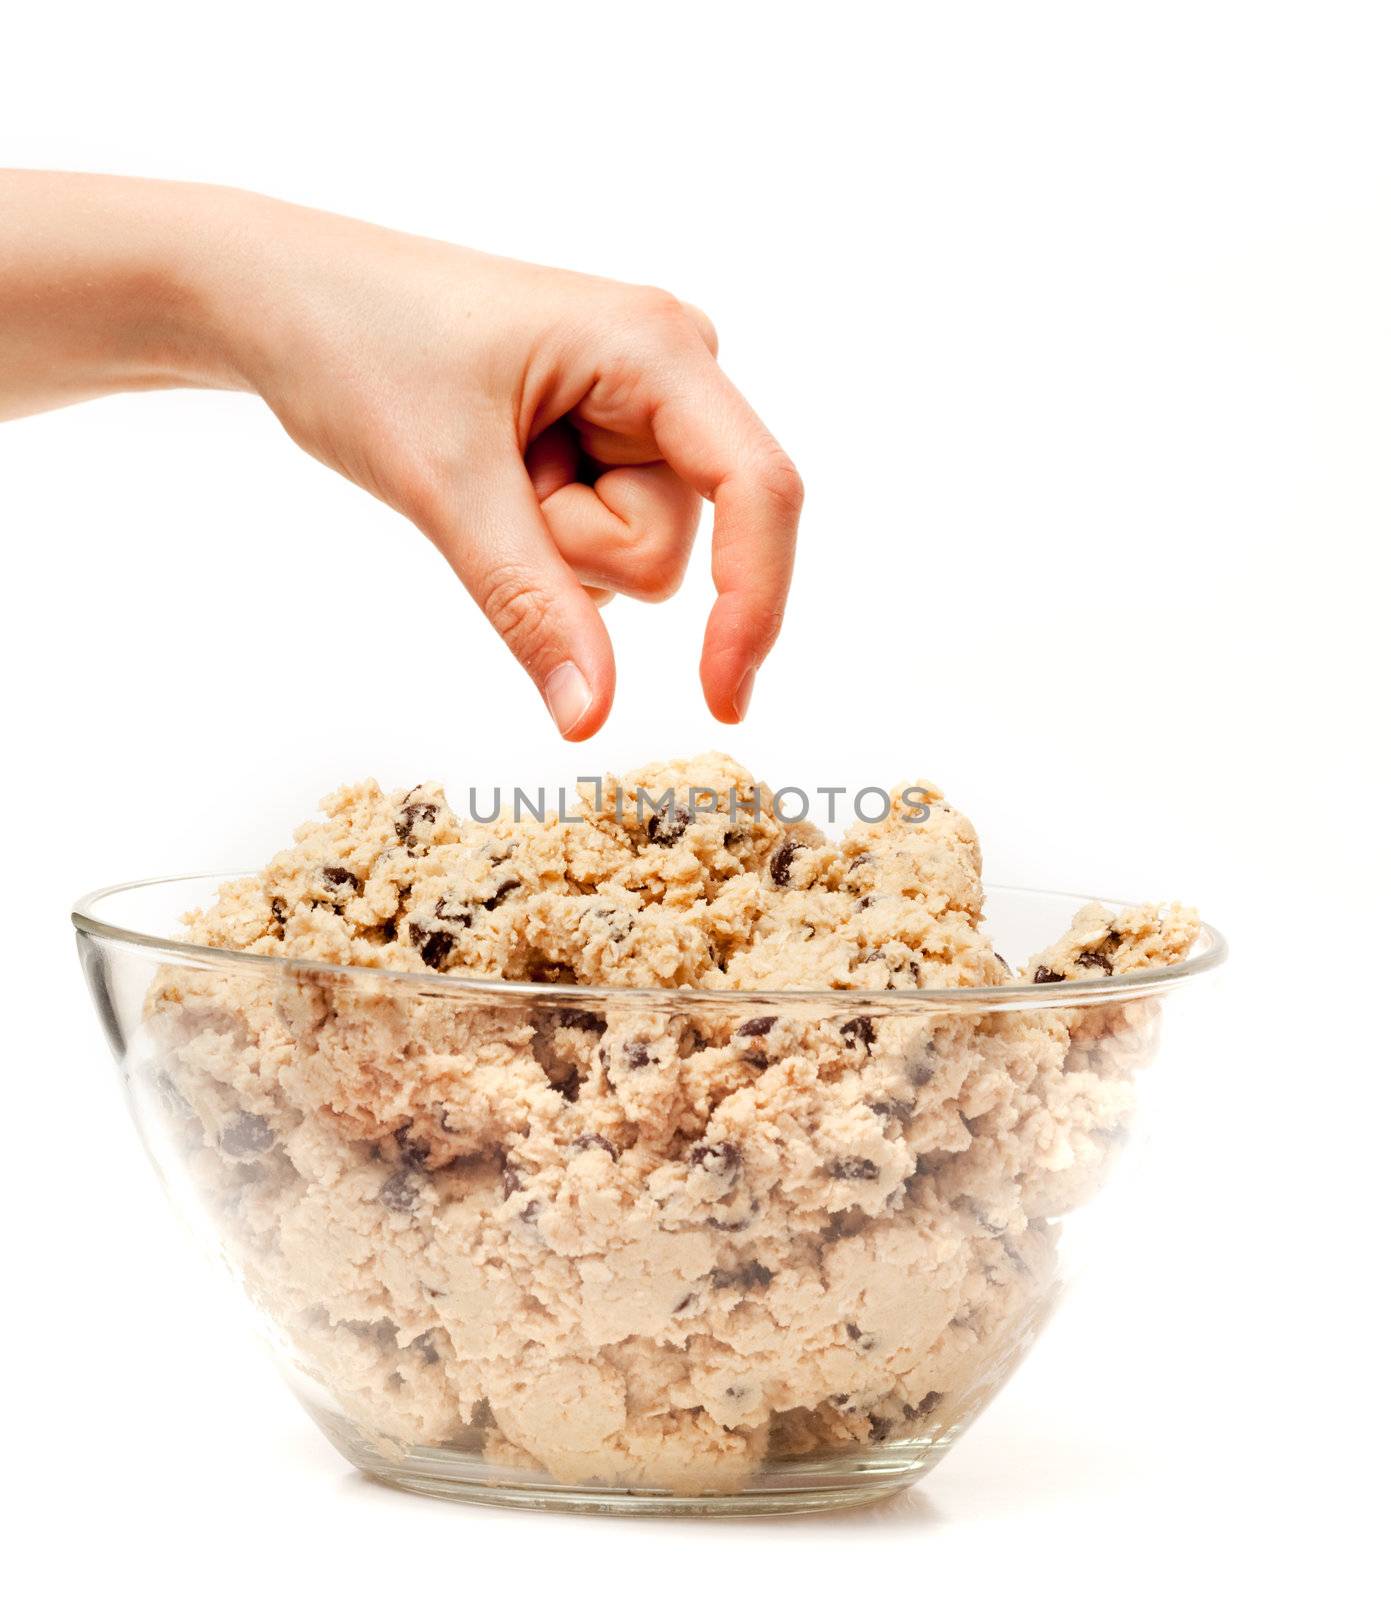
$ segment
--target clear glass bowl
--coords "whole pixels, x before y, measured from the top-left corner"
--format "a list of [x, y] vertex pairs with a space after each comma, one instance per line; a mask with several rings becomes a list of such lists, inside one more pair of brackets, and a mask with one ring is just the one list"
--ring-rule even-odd
[[[74, 912], [80, 955], [143, 1140], [174, 1202], [239, 1276], [297, 1396], [333, 1443], [357, 1468], [399, 1487], [460, 1500], [624, 1512], [785, 1512], [872, 1501], [906, 1486], [936, 1462], [1006, 1381], [1053, 1308], [1079, 1231], [1073, 1211], [1091, 1204], [1131, 1131], [1165, 996], [1222, 962], [1224, 941], [1209, 927], [1182, 965], [1090, 981], [942, 991], [739, 993], [574, 988], [340, 967], [196, 947], [175, 937], [180, 913], [212, 898], [223, 876], [132, 884], [91, 894]], [[1083, 900], [997, 887], [988, 899], [994, 944], [1016, 961], [1051, 942]]]

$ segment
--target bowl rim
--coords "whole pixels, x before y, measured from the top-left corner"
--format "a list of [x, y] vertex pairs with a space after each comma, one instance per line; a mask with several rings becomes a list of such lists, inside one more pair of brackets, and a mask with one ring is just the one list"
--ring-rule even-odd
[[[1218, 929], [1203, 921], [1194, 952], [1179, 963], [1122, 974], [1039, 985], [1027, 981], [975, 987], [884, 990], [836, 989], [746, 990], [543, 983], [333, 963], [220, 948], [146, 933], [106, 920], [96, 912], [103, 901], [134, 891], [202, 881], [221, 884], [255, 874], [244, 872], [179, 874], [132, 880], [99, 888], [81, 897], [71, 910], [71, 921], [81, 936], [155, 953], [189, 966], [332, 980], [342, 983], [381, 983], [429, 998], [474, 996], [587, 1008], [626, 1005], [649, 1010], [805, 1009], [886, 1016], [903, 1012], [1073, 1009], [1165, 993], [1221, 966], [1228, 956], [1227, 942]], [[1111, 909], [1127, 909], [1138, 903], [1011, 885], [986, 883], [987, 911], [990, 894], [1014, 894], [1080, 905], [1094, 900]]]

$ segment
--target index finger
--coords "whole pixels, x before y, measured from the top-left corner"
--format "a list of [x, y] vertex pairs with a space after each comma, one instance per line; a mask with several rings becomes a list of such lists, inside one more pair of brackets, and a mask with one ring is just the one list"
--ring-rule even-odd
[[803, 499], [802, 483], [794, 465], [706, 349], [698, 346], [671, 378], [671, 388], [658, 400], [652, 415], [652, 433], [661, 453], [678, 475], [715, 505], [712, 569], [717, 595], [706, 629], [701, 662], [702, 683], [709, 709], [721, 722], [738, 723], [747, 711], [756, 670], [771, 649], [780, 628], [792, 574], [797, 527]]

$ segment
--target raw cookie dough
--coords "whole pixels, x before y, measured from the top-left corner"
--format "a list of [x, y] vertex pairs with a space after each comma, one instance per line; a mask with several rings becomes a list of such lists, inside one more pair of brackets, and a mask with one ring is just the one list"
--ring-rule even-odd
[[[1131, 1114], [1134, 1074], [1153, 1049], [1152, 1001], [1002, 1012], [862, 1005], [887, 991], [1077, 982], [1183, 959], [1199, 927], [1186, 909], [1084, 910], [1058, 942], [1013, 973], [984, 934], [979, 844], [971, 824], [928, 783], [896, 792], [890, 816], [829, 840], [811, 825], [778, 823], [769, 792], [725, 756], [713, 755], [610, 780], [577, 821], [462, 822], [434, 784], [385, 795], [371, 782], [340, 789], [261, 874], [224, 886], [215, 905], [189, 918], [189, 940], [216, 948], [418, 974], [421, 984], [284, 967], [164, 968], [146, 1003], [153, 1079], [164, 1118], [251, 1291], [346, 1417], [395, 1448], [443, 1444], [537, 1477], [702, 1493], [735, 1491], [763, 1467], [811, 1451], [849, 1451], [891, 1440], [927, 1443], [983, 1405], [1049, 1308], [1058, 1218], [1100, 1183]], [[648, 990], [587, 999], [480, 994], [427, 984], [434, 974]], [[638, 789], [718, 795], [718, 804], [638, 815]], [[740, 990], [820, 992], [741, 1006]]]

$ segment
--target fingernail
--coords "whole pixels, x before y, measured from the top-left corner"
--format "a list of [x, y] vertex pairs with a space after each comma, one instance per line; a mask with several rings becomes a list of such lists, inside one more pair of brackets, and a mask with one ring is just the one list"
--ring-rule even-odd
[[741, 722], [746, 715], [753, 691], [756, 674], [756, 668], [750, 667], [744, 675], [734, 695], [734, 706], [738, 718]]
[[580, 722], [592, 703], [593, 696], [583, 675], [573, 662], [568, 661], [552, 671], [545, 681], [543, 693], [547, 706], [561, 734], [566, 736]]

